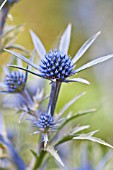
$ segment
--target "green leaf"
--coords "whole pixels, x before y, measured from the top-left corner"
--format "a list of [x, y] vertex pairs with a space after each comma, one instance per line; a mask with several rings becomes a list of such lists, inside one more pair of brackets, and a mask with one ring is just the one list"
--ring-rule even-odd
[[68, 114], [66, 119], [62, 125], [61, 123], [61, 127], [60, 125], [59, 129], [60, 130], [68, 123], [74, 120], [75, 119], [87, 114], [92, 113], [90, 112], [94, 112], [97, 110], [95, 109], [87, 109], [89, 110], [80, 111], [77, 113], [71, 116]]
[[39, 159], [39, 155], [37, 155], [37, 153], [31, 149], [30, 150], [31, 152], [36, 159]]
[[63, 166], [65, 165], [63, 163], [57, 152], [52, 145], [48, 145], [46, 149], [59, 163]]
[[38, 158], [37, 156], [37, 158], [34, 165], [33, 170], [37, 170], [42, 164], [43, 161], [47, 153], [47, 152], [43, 150], [42, 149]]
[[93, 136], [97, 131], [92, 131], [92, 132], [85, 134], [81, 134], [76, 137], [73, 137], [74, 140], [90, 140], [90, 141], [98, 143], [104, 145], [113, 149], [113, 146], [103, 140], [99, 138], [97, 138]]
[[72, 131], [69, 130], [66, 134], [66, 135], [62, 137], [64, 138], [62, 138], [58, 141], [56, 141], [58, 142], [54, 145], [57, 146], [61, 144], [64, 143], [73, 139], [73, 137], [74, 137], [78, 135], [75, 133], [77, 133], [90, 127], [88, 126], [90, 125], [86, 125], [84, 126], [77, 126], [74, 128], [70, 130]]

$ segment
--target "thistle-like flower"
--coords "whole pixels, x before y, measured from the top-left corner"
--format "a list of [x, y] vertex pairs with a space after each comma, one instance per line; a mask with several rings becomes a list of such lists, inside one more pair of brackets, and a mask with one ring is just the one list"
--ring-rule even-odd
[[87, 84], [89, 84], [89, 82], [88, 81], [81, 78], [74, 78], [70, 79], [69, 77], [77, 73], [90, 67], [99, 63], [107, 60], [113, 57], [113, 54], [96, 59], [84, 65], [79, 68], [74, 70], [74, 67], [76, 63], [88, 49], [94, 42], [100, 34], [100, 32], [97, 33], [84, 43], [83, 45], [73, 58], [71, 60], [68, 54], [67, 55], [70, 42], [71, 28], [71, 24], [69, 24], [62, 36], [60, 42], [59, 48], [57, 50], [51, 51], [48, 53], [46, 53], [46, 51], [43, 45], [40, 40], [36, 35], [35, 33], [31, 31], [31, 34], [34, 45], [36, 50], [41, 58], [41, 64], [38, 66], [22, 55], [18, 53], [9, 50], [5, 50], [35, 68], [38, 72], [33, 72], [28, 69], [13, 65], [10, 65], [10, 66], [24, 70], [29, 72], [40, 77], [51, 80], [51, 81], [68, 82], [79, 82]]
[[62, 119], [55, 121], [53, 117], [50, 113], [45, 113], [41, 114], [38, 120], [39, 121], [34, 120], [30, 120], [33, 122], [32, 126], [36, 127], [39, 129], [31, 134], [36, 134], [40, 132], [43, 134], [43, 138], [45, 139], [43, 139], [44, 143], [44, 149], [46, 148], [48, 141], [48, 135], [51, 131], [52, 132], [56, 131], [57, 127], [58, 129], [59, 123], [63, 120], [65, 119]]
[[25, 75], [18, 71], [14, 71], [12, 72], [8, 75], [6, 75], [5, 81], [6, 87], [7, 85], [8, 92], [12, 93], [19, 92], [23, 91], [25, 87], [26, 79], [27, 77]]
[[40, 131], [44, 132], [42, 133], [48, 133], [53, 127], [54, 129], [55, 123], [52, 116], [46, 113], [43, 114], [41, 114], [41, 115], [38, 120], [38, 121], [33, 123], [33, 126], [35, 126], [40, 129]]
[[57, 50], [53, 51], [51, 51], [47, 54], [46, 54], [44, 59], [41, 62], [40, 67], [40, 71], [43, 75], [45, 78], [50, 79], [55, 79], [59, 81], [63, 81], [64, 80], [68, 77], [74, 74], [73, 68], [74, 68], [72, 64], [71, 60], [68, 55]]
[[[19, 70], [15, 71], [12, 71], [8, 69], [5, 67], [3, 69], [5, 74], [4, 83], [1, 82], [0, 85], [0, 87], [4, 89], [5, 90], [0, 90], [0, 94], [3, 93], [22, 93], [24, 91], [26, 84], [28, 76], [28, 75], [27, 71], [25, 74], [24, 72]], [[22, 66], [22, 64], [21, 60], [17, 60], [17, 63]]]

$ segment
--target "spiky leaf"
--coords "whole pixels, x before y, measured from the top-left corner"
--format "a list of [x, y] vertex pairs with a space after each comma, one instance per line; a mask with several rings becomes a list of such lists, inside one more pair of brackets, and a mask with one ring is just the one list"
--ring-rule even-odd
[[73, 64], [75, 64], [83, 55], [94, 42], [98, 36], [99, 36], [101, 32], [99, 32], [94, 35], [83, 44], [83, 46], [82, 46], [74, 57], [72, 61]]
[[102, 57], [101, 57], [90, 62], [82, 66], [76, 70], [76, 73], [86, 69], [90, 67], [92, 67], [92, 66], [105, 61], [113, 57], [113, 54], [109, 55], [106, 56]]
[[93, 136], [97, 131], [93, 131], [87, 134], [81, 134], [73, 138], [75, 140], [90, 140], [90, 141], [98, 143], [104, 145], [113, 149], [113, 146], [103, 140], [99, 138], [97, 138]]
[[69, 48], [70, 41], [71, 31], [71, 24], [69, 24], [63, 34], [60, 41], [59, 49], [62, 53], [63, 52], [67, 53]]
[[48, 145], [46, 149], [59, 163], [63, 166], [65, 165], [63, 163], [57, 152], [52, 145]]

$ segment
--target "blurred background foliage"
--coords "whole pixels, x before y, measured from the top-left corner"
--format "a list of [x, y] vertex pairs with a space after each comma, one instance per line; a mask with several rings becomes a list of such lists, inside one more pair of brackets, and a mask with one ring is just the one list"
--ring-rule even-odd
[[[97, 32], [102, 30], [101, 34], [94, 44], [83, 57], [78, 63], [77, 67], [95, 58], [99, 57], [113, 53], [113, 24], [112, 20], [113, 16], [113, 0], [55, 0], [28, 0], [22, 0], [12, 8], [10, 12], [13, 18], [8, 17], [7, 24], [18, 25], [23, 23], [25, 27], [24, 31], [19, 35], [17, 42], [18, 43], [24, 46], [28, 49], [31, 50], [33, 47], [29, 32], [30, 29], [34, 31], [40, 37], [46, 48], [48, 52], [50, 48], [55, 48], [59, 41], [59, 37], [66, 27], [68, 23], [72, 23], [72, 32], [71, 43], [69, 53], [72, 57], [76, 53], [79, 48], [86, 40]], [[83, 125], [87, 124], [91, 125], [92, 130], [98, 129], [100, 130], [97, 136], [104, 139], [108, 142], [113, 145], [113, 130], [112, 132], [113, 124], [113, 72], [113, 60], [111, 60], [89, 69], [79, 74], [83, 78], [85, 78], [91, 82], [91, 86], [87, 85], [71, 83], [70, 86], [66, 84], [62, 86], [61, 91], [58, 102], [56, 112], [59, 111], [62, 106], [76, 95], [84, 91], [88, 92], [84, 96], [71, 107], [71, 109], [74, 113], [75, 111], [91, 108], [95, 108], [98, 110], [96, 112], [78, 119], [74, 123]], [[18, 119], [12, 111], [12, 109], [10, 114], [6, 109], [4, 112], [6, 119], [7, 124], [9, 124], [10, 128], [14, 129], [15, 126], [20, 126], [17, 123]], [[6, 54], [1, 55], [0, 66], [5, 65], [9, 59], [9, 55], [5, 53]], [[25, 122], [22, 121], [21, 128], [26, 138], [28, 137], [29, 133], [29, 128], [27, 133], [24, 127]], [[33, 137], [29, 136], [32, 142], [32, 138], [36, 141], [36, 136]], [[30, 139], [26, 145], [31, 145]], [[48, 85], [46, 91], [48, 94]], [[10, 125], [10, 121], [14, 122]], [[22, 153], [22, 157], [23, 155], [26, 153]]]

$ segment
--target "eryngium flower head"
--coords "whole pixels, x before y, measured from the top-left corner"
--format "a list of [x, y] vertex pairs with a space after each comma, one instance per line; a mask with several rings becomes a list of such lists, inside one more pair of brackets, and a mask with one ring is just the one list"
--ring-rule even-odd
[[17, 72], [15, 71], [13, 72], [9, 73], [11, 74], [6, 75], [5, 82], [5, 83], [7, 86], [9, 92], [20, 92], [24, 89], [26, 80], [24, 75], [18, 71]]
[[61, 79], [61, 81], [65, 79], [73, 74], [73, 66], [71, 62], [71, 60], [68, 55], [57, 50], [53, 51], [51, 51], [47, 54], [46, 54], [44, 59], [42, 60], [41, 61], [40, 67], [40, 71], [43, 75], [45, 77], [49, 79], [56, 79], [60, 81]]
[[41, 114], [38, 120], [39, 121], [34, 120], [30, 120], [33, 122], [33, 126], [38, 128], [39, 129], [35, 132], [32, 133], [35, 134], [39, 132], [46, 133], [48, 133], [56, 130], [56, 128], [58, 128], [60, 121], [61, 123], [63, 119], [62, 119], [55, 121], [53, 117], [53, 116], [50, 115], [52, 114], [45, 113]]
[[53, 117], [50, 115], [46, 113], [42, 114], [39, 118], [38, 121], [33, 123], [33, 127], [34, 126], [38, 127], [41, 131], [48, 131], [48, 129], [52, 128], [55, 124], [53, 120]]
[[52, 127], [53, 123], [53, 117], [52, 116], [45, 113], [46, 114], [42, 114], [39, 119], [38, 121], [38, 125], [40, 128], [44, 128], [43, 129]]

